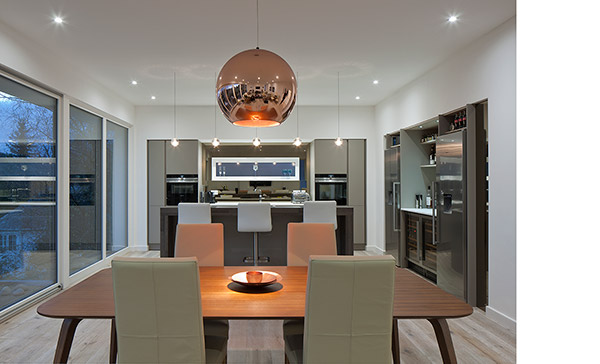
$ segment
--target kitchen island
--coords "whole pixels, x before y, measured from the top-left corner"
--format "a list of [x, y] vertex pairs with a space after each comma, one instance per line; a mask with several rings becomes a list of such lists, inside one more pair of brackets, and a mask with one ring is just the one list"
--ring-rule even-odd
[[[292, 222], [303, 222], [303, 205], [289, 202], [261, 202], [271, 204], [272, 232], [259, 233], [259, 251], [261, 256], [270, 256], [270, 262], [261, 265], [287, 266], [287, 223]], [[237, 208], [238, 202], [219, 202], [211, 205], [211, 215], [213, 223], [220, 223], [224, 224], [225, 265], [237, 266], [244, 265], [243, 260], [244, 256], [252, 256], [253, 233], [237, 232]], [[337, 225], [336, 236], [338, 255], [353, 255], [354, 246], [353, 227], [353, 207], [347, 206], [337, 206]], [[163, 206], [160, 213], [160, 247], [161, 257], [174, 257], [175, 238], [178, 214], [177, 206]]]

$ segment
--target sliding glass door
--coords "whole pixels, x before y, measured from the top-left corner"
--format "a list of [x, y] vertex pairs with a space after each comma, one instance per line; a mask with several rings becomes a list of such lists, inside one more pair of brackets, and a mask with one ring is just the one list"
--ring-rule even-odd
[[57, 174], [56, 153], [57, 118], [58, 99], [0, 75], [0, 311], [7, 307], [32, 295], [57, 282], [57, 223], [56, 178]]
[[70, 106], [69, 151], [69, 220], [70, 224], [69, 237], [69, 274], [72, 274], [102, 259], [102, 118], [74, 106]]
[[128, 129], [107, 120], [106, 143], [106, 232], [107, 236], [106, 243], [106, 250], [107, 256], [112, 254], [126, 247], [128, 239], [128, 157]]

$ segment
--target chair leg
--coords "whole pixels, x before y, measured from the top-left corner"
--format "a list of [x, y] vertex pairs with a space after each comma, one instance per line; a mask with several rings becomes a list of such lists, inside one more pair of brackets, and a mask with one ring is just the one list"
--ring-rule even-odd
[[259, 233], [255, 232], [253, 234], [253, 260], [254, 266], [258, 266], [258, 234]]

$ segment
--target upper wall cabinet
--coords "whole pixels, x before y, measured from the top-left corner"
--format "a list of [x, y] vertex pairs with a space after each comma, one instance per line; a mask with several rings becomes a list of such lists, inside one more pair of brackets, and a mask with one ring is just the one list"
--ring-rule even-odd
[[173, 147], [168, 141], [166, 144], [166, 174], [198, 174], [198, 140], [180, 140], [179, 146]]
[[315, 162], [315, 174], [347, 174], [348, 154], [348, 141], [344, 139], [344, 143], [340, 146], [336, 146], [333, 139], [320, 139], [318, 140], [314, 140]]

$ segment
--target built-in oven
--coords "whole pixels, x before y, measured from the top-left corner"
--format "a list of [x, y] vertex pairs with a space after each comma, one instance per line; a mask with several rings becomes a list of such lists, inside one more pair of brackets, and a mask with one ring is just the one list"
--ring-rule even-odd
[[343, 174], [315, 174], [315, 200], [335, 200], [338, 205], [347, 205], [347, 175]]
[[166, 179], [167, 199], [167, 205], [171, 206], [175, 206], [182, 202], [198, 202], [198, 174], [189, 174], [175, 175], [169, 174]]

